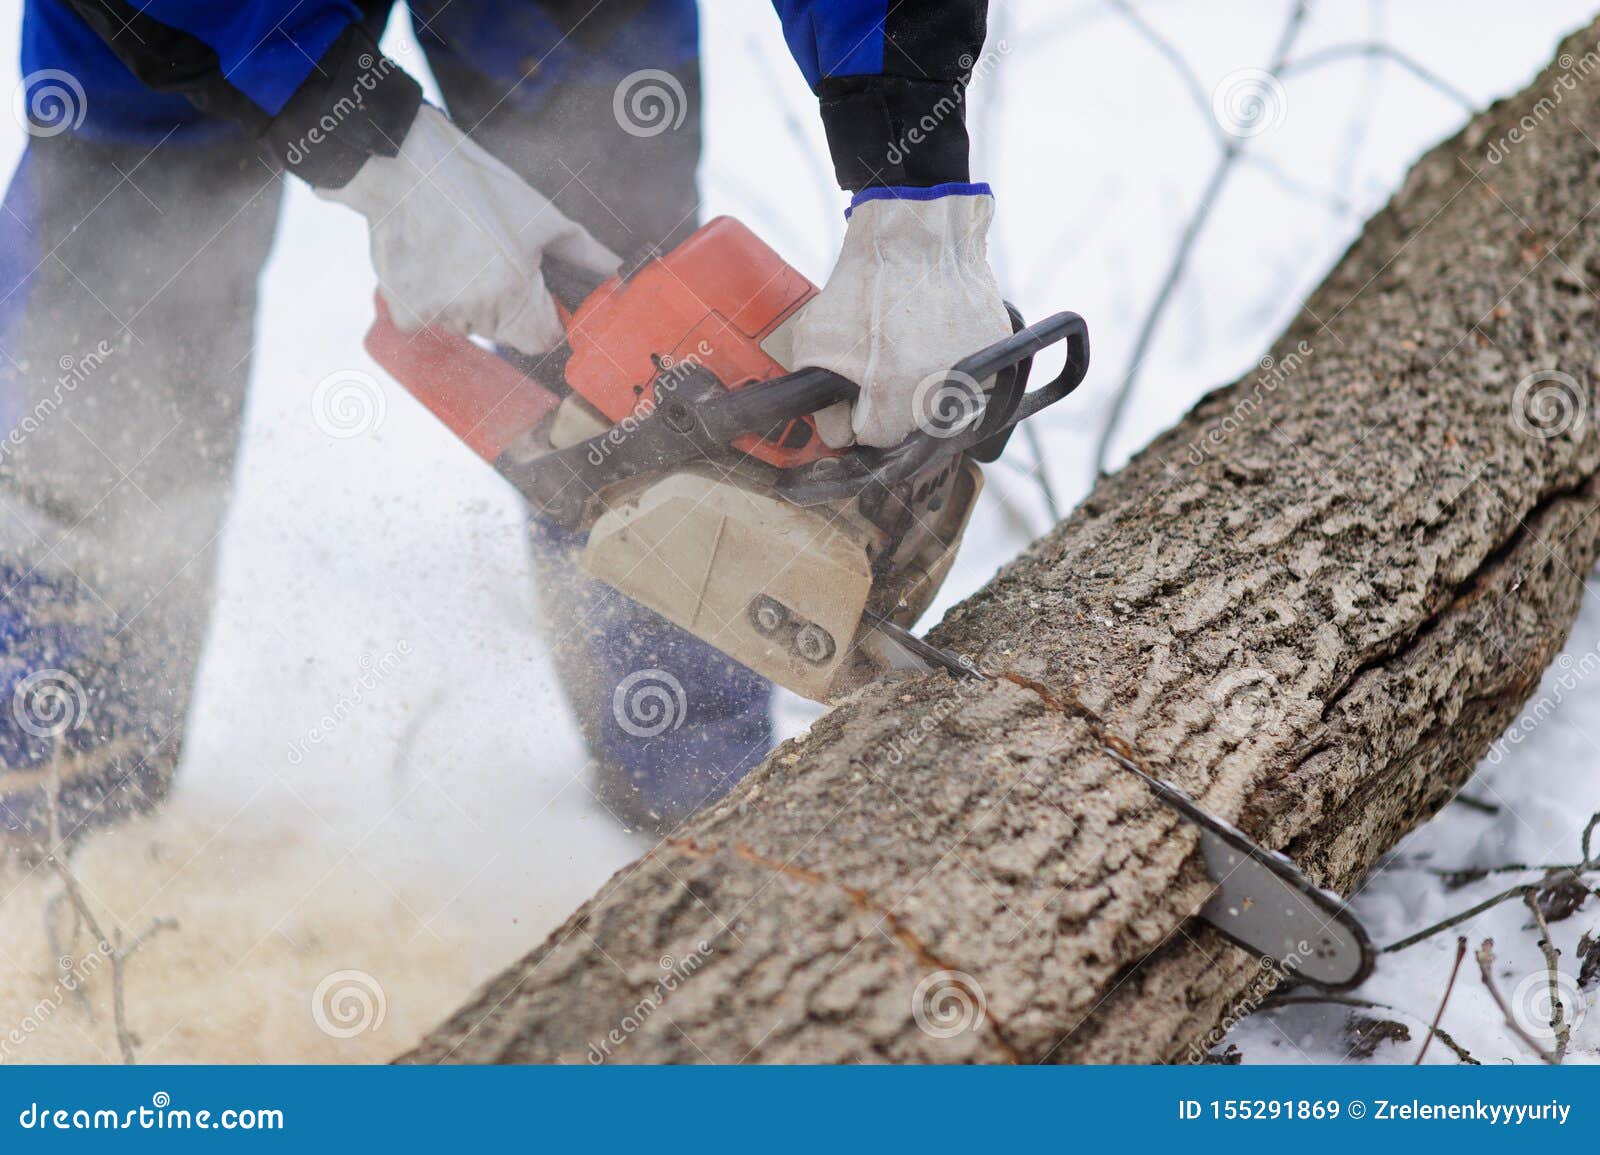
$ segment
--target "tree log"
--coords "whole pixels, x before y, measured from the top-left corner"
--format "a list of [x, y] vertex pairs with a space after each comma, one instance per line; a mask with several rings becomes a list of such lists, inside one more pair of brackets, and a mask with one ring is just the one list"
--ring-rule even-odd
[[1219, 1027], [1263, 998], [1278, 975], [1192, 917], [1210, 889], [1195, 856], [1196, 833], [1097, 750], [1108, 735], [1266, 845], [1284, 850], [1320, 883], [1348, 894], [1388, 848], [1450, 799], [1563, 646], [1600, 544], [1600, 453], [1591, 386], [1600, 365], [1600, 22], [1570, 38], [1544, 75], [1423, 158], [1251, 375], [1211, 394], [940, 625], [934, 637], [1003, 676], [983, 683], [912, 674], [871, 685], [779, 749], [728, 798], [615, 877], [557, 931], [425, 1039], [405, 1061], [722, 1062], [1167, 1061], [1195, 1055]]

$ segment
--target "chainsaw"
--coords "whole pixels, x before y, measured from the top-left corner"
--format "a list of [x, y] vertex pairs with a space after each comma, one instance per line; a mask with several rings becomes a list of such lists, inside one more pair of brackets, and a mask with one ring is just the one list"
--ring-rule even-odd
[[[535, 515], [583, 536], [580, 568], [778, 685], [814, 701], [835, 701], [895, 668], [943, 668], [960, 677], [983, 676], [970, 664], [911, 633], [950, 571], [983, 482], [980, 465], [997, 460], [1017, 425], [1071, 394], [1087, 375], [1090, 343], [1083, 318], [1065, 311], [1029, 325], [1011, 308], [1013, 334], [928, 377], [918, 389], [918, 429], [897, 447], [831, 449], [818, 436], [813, 414], [857, 397], [856, 384], [823, 368], [788, 368], [793, 322], [818, 289], [738, 221], [721, 216], [670, 250], [603, 280], [547, 258], [543, 271], [565, 326], [566, 341], [541, 357], [498, 351], [443, 330], [400, 331], [380, 297], [365, 347], [382, 366], [522, 495]], [[1201, 829], [1203, 858], [1218, 890], [1200, 914], [1241, 945], [1278, 960], [1292, 973], [1330, 987], [1354, 986], [1371, 970], [1371, 942], [1340, 899], [1313, 886], [1287, 859], [1262, 849], [1179, 790], [1112, 750], [1158, 797]], [[1056, 344], [1065, 346], [1062, 369], [1045, 384], [1029, 389], [1033, 358]]]
[[[1066, 312], [1025, 327], [1013, 312], [1014, 336], [976, 352], [927, 384], [925, 427], [894, 449], [828, 449], [816, 431], [814, 412], [856, 398], [857, 385], [821, 368], [785, 369], [792, 321], [818, 289], [741, 224], [727, 217], [711, 221], [672, 250], [621, 276], [594, 283], [562, 263], [546, 262], [545, 275], [566, 324], [566, 343], [543, 357], [505, 359], [461, 336], [399, 333], [383, 310], [366, 343], [376, 359], [520, 492], [538, 516], [586, 536], [579, 567], [764, 677], [812, 700], [835, 701], [904, 660], [895, 637], [925, 611], [950, 569], [983, 480], [978, 463], [996, 459], [1015, 425], [1071, 393], [1084, 378], [1089, 356], [1085, 322]], [[1032, 356], [1064, 341], [1067, 361], [1054, 382], [1026, 391]]]

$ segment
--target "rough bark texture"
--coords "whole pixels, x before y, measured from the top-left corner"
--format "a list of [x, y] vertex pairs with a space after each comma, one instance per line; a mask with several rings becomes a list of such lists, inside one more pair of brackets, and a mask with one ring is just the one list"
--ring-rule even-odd
[[[1098, 752], [1100, 734], [1119, 735], [1145, 762], [1330, 886], [1349, 893], [1384, 851], [1442, 805], [1513, 716], [1565, 639], [1600, 544], [1600, 449], [1590, 387], [1600, 366], [1600, 144], [1600, 23], [1571, 38], [1545, 75], [1426, 156], [1313, 296], [1257, 374], [1212, 394], [937, 628], [935, 639], [1015, 678], [960, 684], [941, 674], [877, 684], [822, 718], [803, 741], [784, 745], [726, 801], [634, 865], [406, 1057], [415, 1061], [1157, 1061], [1173, 1059], [1263, 994], [1260, 963], [1190, 917], [1207, 892], [1191, 830]], [[936, 972], [963, 972], [941, 990]], [[1582, 415], [1550, 408], [1564, 396]]]

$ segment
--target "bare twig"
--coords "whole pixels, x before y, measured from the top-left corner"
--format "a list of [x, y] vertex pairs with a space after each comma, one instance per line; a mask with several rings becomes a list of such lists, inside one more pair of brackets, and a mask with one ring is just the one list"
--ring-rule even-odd
[[[72, 907], [65, 889], [59, 893], [51, 895], [45, 902], [43, 915], [48, 946], [53, 965], [69, 973], [75, 971], [78, 961], [74, 956], [71, 948], [83, 926], [81, 913]], [[71, 993], [90, 1023], [97, 1023], [97, 1016], [82, 983], [72, 983]], [[72, 913], [73, 925], [69, 939], [63, 940], [56, 925], [57, 911], [65, 903]]]
[[1565, 1022], [1565, 1010], [1562, 1000], [1559, 979], [1559, 952], [1553, 943], [1548, 924], [1537, 893], [1528, 893], [1524, 900], [1533, 915], [1540, 934], [1539, 946], [1546, 962], [1551, 1003], [1550, 1010], [1550, 1026], [1554, 1032], [1555, 1048], [1550, 1062], [1555, 1065], [1563, 1063], [1570, 1041], [1570, 1025]]
[[1047, 471], [1047, 461], [1041, 436], [1035, 424], [1024, 422], [1022, 428], [1023, 433], [1035, 463], [1033, 476], [1045, 503], [1052, 525], [1059, 523], [1063, 517], [1060, 505]]
[[[1565, 872], [1592, 894], [1600, 894], [1584, 880], [1584, 875], [1600, 870], [1600, 862], [1596, 862], [1591, 845], [1593, 833], [1600, 825], [1600, 812], [1589, 818], [1580, 838], [1582, 860], [1575, 864], [1538, 865], [1517, 863], [1482, 869], [1479, 878], [1501, 873], [1544, 872], [1546, 876], [1538, 882], [1517, 884], [1502, 891], [1473, 906], [1383, 948], [1383, 953], [1393, 953], [1404, 950], [1436, 934], [1460, 924], [1504, 902], [1517, 898], [1533, 903], [1537, 894], [1553, 873]], [[1437, 873], [1442, 877], [1471, 877], [1471, 869], [1451, 870], [1422, 866], [1413, 868]], [[1538, 918], [1543, 924], [1544, 912], [1538, 911]]]
[[[987, 91], [979, 112], [981, 122], [974, 138], [981, 157], [981, 171], [985, 174], [997, 173], [1001, 170], [1006, 69], [994, 69], [986, 77]], [[1024, 422], [1022, 428], [1023, 437], [1033, 459], [1034, 469], [1025, 475], [1041, 492], [1052, 526], [1062, 520], [1061, 508], [1049, 476], [1042, 439], [1034, 423]], [[988, 41], [1009, 51], [1010, 14], [1004, 5], [991, 7]], [[990, 242], [991, 263], [1001, 284], [1006, 285], [1012, 282], [1012, 269], [1008, 249], [996, 235]]]
[[1485, 939], [1475, 956], [1479, 966], [1482, 980], [1493, 1000], [1499, 1008], [1508, 1027], [1518, 1037], [1544, 1061], [1549, 1064], [1554, 1061], [1552, 1055], [1544, 1050], [1539, 1044], [1517, 1021], [1514, 1014], [1495, 984], [1492, 971], [1495, 959], [1492, 939]]
[[[842, 216], [838, 208], [839, 193], [830, 165], [818, 153], [777, 78], [783, 71], [771, 68], [756, 69], [767, 84], [772, 102], [778, 111], [796, 154], [803, 160], [812, 177], [810, 181], [828, 242], [827, 250], [834, 253], [840, 245]], [[761, 55], [760, 44], [753, 39], [747, 42], [747, 49], [758, 60]]]
[[[1360, 156], [1370, 136], [1372, 122], [1380, 102], [1380, 93], [1384, 70], [1383, 62], [1375, 57], [1365, 62], [1363, 79], [1352, 85], [1350, 116], [1345, 129], [1343, 153], [1336, 167], [1336, 195], [1353, 206]], [[1369, 40], [1382, 40], [1387, 26], [1386, 0], [1368, 0]]]
[[405, 727], [397, 740], [395, 756], [390, 769], [389, 776], [392, 789], [398, 793], [406, 784], [409, 778], [409, 769], [415, 744], [424, 728], [448, 695], [443, 689], [436, 689], [428, 694], [421, 704], [412, 711]]
[[1437, 1032], [1444, 1012], [1452, 994], [1460, 969], [1467, 952], [1467, 938], [1459, 935], [1455, 960], [1441, 1001], [1429, 1028], [1429, 1032], [1415, 1060], [1415, 1065], [1421, 1065], [1434, 1036]]
[[[984, 491], [993, 497], [1002, 517], [1009, 528], [1029, 539], [1037, 535], [1037, 528], [1031, 524], [1031, 520], [1014, 495], [996, 480], [996, 484]], [[1037, 478], [1034, 471], [1002, 457], [996, 464], [1004, 467], [1021, 481], [1031, 487], [1037, 487]]]
[[1274, 160], [1261, 154], [1245, 152], [1240, 154], [1240, 161], [1258, 170], [1270, 178], [1288, 193], [1298, 198], [1317, 204], [1335, 216], [1348, 216], [1354, 211], [1351, 202], [1340, 193], [1320, 189], [1297, 178]]
[[1109, 7], [1121, 17], [1172, 66], [1200, 115], [1221, 146], [1228, 144], [1212, 114], [1210, 100], [1201, 81], [1182, 53], [1152, 25], [1126, 0], [1107, 0]]
[[1531, 884], [1520, 884], [1509, 888], [1471, 907], [1383, 948], [1383, 953], [1395, 953], [1406, 949], [1436, 934], [1465, 922], [1490, 909], [1505, 902], [1536, 891], [1538, 886]]
[[[1329, 1004], [1376, 1010], [1411, 1018], [1417, 1017], [1398, 1008], [1353, 996], [1324, 993], [1274, 996], [1264, 1001], [1260, 1010], [1269, 1011], [1283, 1006]], [[1435, 1025], [1429, 1028], [1430, 1037], [1436, 1037], [1464, 1063], [1470, 1065], [1482, 1065], [1477, 1059], [1445, 1030]]]
[[1594, 890], [1584, 879], [1583, 874], [1600, 871], [1600, 865], [1590, 865], [1562, 863], [1511, 863], [1488, 867], [1465, 867], [1459, 868], [1441, 867], [1419, 862], [1395, 861], [1384, 864], [1384, 871], [1397, 870], [1431, 874], [1454, 885], [1466, 885], [1495, 875], [1537, 873], [1547, 876], [1555, 872], [1567, 874], [1587, 889]]
[[1499, 805], [1481, 800], [1463, 793], [1458, 793], [1451, 801], [1455, 803], [1488, 815], [1494, 815], [1499, 813], [1501, 809]]
[[[1097, 476], [1104, 471], [1111, 446], [1138, 380], [1139, 375], [1167, 308], [1187, 269], [1192, 251], [1212, 212], [1216, 201], [1242, 154], [1245, 141], [1223, 135], [1222, 150], [1195, 208], [1180, 237], [1165, 274], [1140, 326], [1124, 376], [1113, 395], [1110, 409], [1097, 442], [1093, 470]], [[1268, 69], [1274, 75], [1281, 71], [1308, 12], [1308, 0], [1299, 0], [1292, 7], [1281, 32]]]
[[1332, 63], [1354, 58], [1382, 59], [1395, 64], [1469, 112], [1476, 110], [1476, 102], [1467, 94], [1394, 46], [1382, 41], [1371, 41], [1330, 46], [1311, 53], [1300, 59], [1288, 62], [1282, 70], [1282, 75], [1309, 72]]
[[125, 1065], [137, 1064], [137, 1038], [127, 1025], [125, 990], [125, 968], [128, 961], [153, 935], [164, 929], [177, 929], [176, 920], [158, 917], [141, 933], [125, 943], [120, 926], [107, 936], [83, 893], [81, 885], [68, 862], [69, 850], [65, 847], [61, 829], [60, 800], [64, 792], [59, 756], [53, 756], [49, 765], [49, 786], [45, 796], [48, 844], [44, 852], [44, 860], [60, 880], [67, 898], [81, 923], [89, 932], [111, 967], [114, 1025], [118, 1044]]
[[1025, 55], [1035, 53], [1050, 53], [1056, 40], [1061, 37], [1082, 37], [1086, 30], [1107, 18], [1107, 11], [1102, 0], [1088, 0], [1068, 8], [1056, 10], [1049, 19], [1040, 21], [1024, 30], [1020, 50]]

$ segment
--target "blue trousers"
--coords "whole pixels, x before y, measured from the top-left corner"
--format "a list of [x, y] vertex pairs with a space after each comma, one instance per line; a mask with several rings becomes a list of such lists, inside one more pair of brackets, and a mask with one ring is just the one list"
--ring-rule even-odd
[[[165, 794], [174, 772], [210, 610], [215, 545], [226, 516], [253, 341], [256, 281], [276, 231], [283, 177], [250, 139], [179, 100], [144, 88], [63, 4], [26, 0], [22, 73], [71, 76], [83, 114], [34, 132], [0, 210], [0, 830], [41, 832], [45, 785], [61, 774], [61, 814], [68, 831], [150, 806]], [[612, 39], [582, 48], [562, 39], [538, 7], [506, 0], [412, 0], [412, 20], [454, 118], [619, 253], [672, 243], [695, 227], [700, 130], [693, 0], [656, 0]], [[580, 576], [572, 561], [580, 540], [537, 523], [532, 530], [547, 629], [574, 716], [589, 742], [601, 799], [627, 821], [665, 827], [730, 787], [770, 746], [769, 685], [635, 603]], [[622, 131], [611, 110], [618, 80], [640, 67], [671, 68], [691, 98], [689, 114], [679, 129], [646, 139]], [[643, 688], [659, 682], [675, 715], [666, 725], [636, 712], [663, 699]]]

